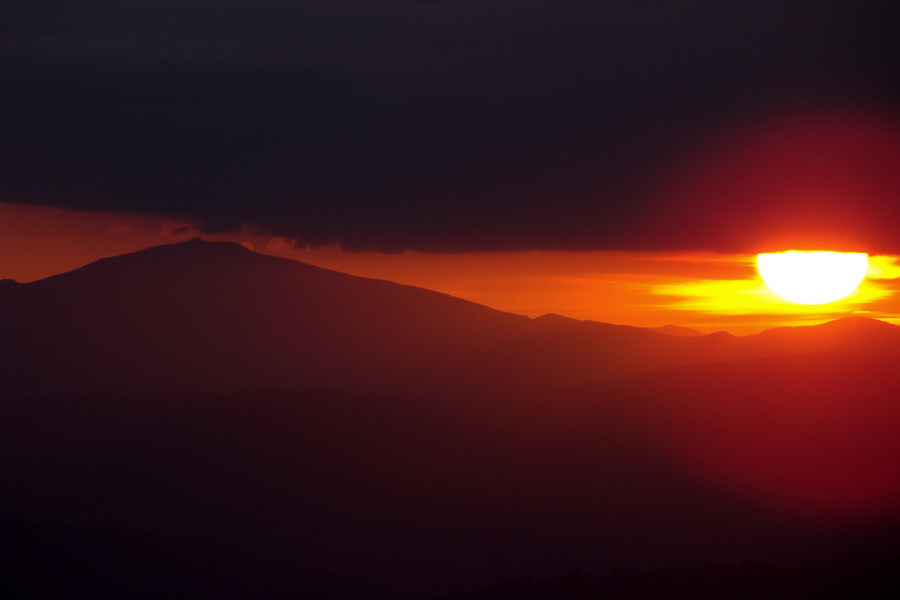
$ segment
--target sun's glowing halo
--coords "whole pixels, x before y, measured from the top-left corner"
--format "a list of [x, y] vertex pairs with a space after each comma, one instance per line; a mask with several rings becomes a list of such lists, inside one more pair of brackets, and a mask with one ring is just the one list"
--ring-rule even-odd
[[868, 269], [868, 254], [856, 252], [806, 251], [792, 251], [757, 254], [757, 268], [764, 282], [775, 294], [788, 301], [801, 304], [816, 305], [829, 303], [845, 298], [855, 290], [866, 276]]

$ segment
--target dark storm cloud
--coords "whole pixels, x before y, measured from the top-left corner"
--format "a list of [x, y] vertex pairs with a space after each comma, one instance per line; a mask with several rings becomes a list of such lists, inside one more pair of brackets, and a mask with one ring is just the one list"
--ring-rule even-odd
[[195, 216], [219, 231], [251, 223], [309, 244], [338, 241], [351, 248], [448, 250], [542, 248], [726, 247], [731, 233], [679, 222], [695, 222], [691, 201], [661, 201], [672, 167], [718, 130], [768, 112], [834, 104], [893, 106], [898, 98], [893, 26], [889, 9], [841, 3], [619, 3], [527, 1], [341, 2], [158, 1], [26, 2], [15, 0], [0, 5], [0, 159], [0, 200]]

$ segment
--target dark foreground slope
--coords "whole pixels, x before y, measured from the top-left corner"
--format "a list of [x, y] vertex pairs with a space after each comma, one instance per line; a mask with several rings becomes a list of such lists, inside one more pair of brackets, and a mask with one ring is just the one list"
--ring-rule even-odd
[[[140, 530], [293, 559], [308, 567], [422, 592], [464, 588], [523, 577], [542, 578], [577, 568], [593, 575], [623, 564], [656, 569], [682, 565], [736, 565], [748, 560], [781, 567], [865, 555], [884, 561], [897, 553], [900, 447], [896, 437], [898, 373], [885, 370], [886, 362], [859, 361], [848, 366], [847, 355], [820, 355], [671, 370], [577, 397], [560, 396], [539, 405], [505, 398], [490, 406], [380, 397], [294, 393], [43, 398], [3, 408], [4, 510], [29, 518]], [[879, 381], [860, 390], [859, 381]]]
[[601, 575], [587, 575], [575, 570], [546, 580], [520, 580], [487, 587], [477, 592], [453, 596], [453, 600], [558, 600], [562, 599], [601, 600], [620, 598], [655, 600], [662, 598], [692, 600], [720, 600], [724, 598], [782, 600], [809, 598], [820, 600], [845, 600], [849, 598], [885, 599], [894, 598], [900, 593], [900, 559], [880, 556], [859, 556], [852, 558], [797, 566], [775, 565], [753, 562], [725, 566], [708, 564], [700, 566], [658, 569], [647, 569], [632, 565]]
[[155, 600], [162, 598], [214, 598], [218, 600], [325, 598], [335, 599], [396, 600], [397, 596], [368, 583], [307, 568], [293, 560], [240, 551], [214, 544], [193, 542], [135, 531], [106, 527], [89, 527], [41, 523], [18, 519], [0, 518], [0, 537], [5, 560], [0, 576], [0, 591], [4, 598], [69, 598]]
[[0, 535], [8, 558], [0, 577], [0, 589], [7, 598], [119, 598], [142, 599], [173, 598], [213, 598], [224, 600], [295, 599], [325, 598], [333, 600], [559, 600], [563, 599], [602, 600], [613, 598], [651, 599], [666, 598], [716, 600], [727, 598], [794, 600], [798, 598], [832, 599], [863, 598], [896, 598], [900, 591], [900, 557], [869, 554], [801, 565], [784, 565], [749, 562], [739, 564], [652, 568], [630, 565], [615, 568], [606, 573], [590, 575], [574, 570], [545, 579], [523, 578], [490, 585], [473, 592], [442, 594], [408, 594], [308, 569], [294, 561], [261, 556], [205, 544], [191, 543], [117, 529], [62, 526], [0, 518]]

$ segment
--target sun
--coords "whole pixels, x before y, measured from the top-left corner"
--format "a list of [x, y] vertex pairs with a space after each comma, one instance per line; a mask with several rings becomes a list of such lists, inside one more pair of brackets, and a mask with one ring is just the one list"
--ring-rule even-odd
[[868, 268], [868, 254], [855, 252], [809, 251], [792, 251], [776, 253], [762, 253], [757, 255], [757, 268], [766, 285], [776, 294], [786, 300], [796, 303], [810, 305], [826, 304], [846, 297], [857, 288], [867, 274]]

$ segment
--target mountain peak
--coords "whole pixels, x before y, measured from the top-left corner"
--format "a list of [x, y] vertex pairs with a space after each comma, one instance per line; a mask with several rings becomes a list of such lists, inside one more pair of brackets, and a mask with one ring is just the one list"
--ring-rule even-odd
[[701, 337], [705, 335], [704, 333], [697, 330], [672, 324], [668, 324], [663, 326], [650, 328], [653, 331], [663, 334], [678, 337]]
[[205, 241], [198, 236], [186, 241], [149, 247], [134, 253], [135, 254], [152, 251], [173, 251], [184, 252], [188, 251], [193, 252], [236, 252], [255, 253], [239, 243], [228, 241]]
[[195, 238], [186, 241], [149, 247], [133, 252], [100, 259], [74, 270], [28, 284], [28, 286], [54, 289], [58, 292], [65, 293], [57, 286], [70, 284], [79, 287], [88, 286], [114, 293], [107, 286], [142, 281], [146, 288], [157, 284], [161, 289], [173, 283], [173, 278], [195, 278], [216, 273], [239, 277], [238, 273], [251, 273], [268, 268], [283, 268], [283, 263], [290, 263], [294, 269], [315, 270], [319, 268], [296, 261], [258, 253], [234, 242], [212, 242]]
[[536, 322], [544, 324], [579, 323], [579, 320], [554, 313], [548, 313], [532, 319]]
[[247, 249], [244, 246], [236, 242], [230, 241], [207, 241], [198, 236], [182, 242], [177, 242], [170, 244], [164, 244], [164, 246], [185, 247], [232, 247], [236, 246]]
[[761, 332], [762, 335], [781, 335], [793, 331], [820, 332], [834, 334], [858, 334], [880, 332], [889, 332], [900, 330], [898, 326], [875, 318], [856, 316], [851, 316], [813, 325], [793, 326], [786, 326], [773, 328]]
[[134, 252], [102, 259], [95, 262], [114, 261], [128, 258], [139, 257], [182, 258], [193, 257], [218, 257], [241, 256], [264, 256], [237, 243], [228, 241], [206, 241], [196, 237], [185, 241], [148, 247]]

